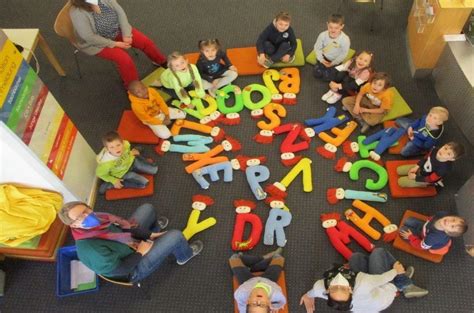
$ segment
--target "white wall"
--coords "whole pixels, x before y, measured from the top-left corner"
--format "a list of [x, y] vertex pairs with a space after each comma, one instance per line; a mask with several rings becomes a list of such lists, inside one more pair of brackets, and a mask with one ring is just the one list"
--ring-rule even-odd
[[41, 188], [53, 190], [61, 193], [64, 198], [64, 202], [75, 201], [81, 200], [73, 194], [66, 188], [61, 180], [22, 142], [4, 123], [0, 121], [0, 183], [19, 183]]

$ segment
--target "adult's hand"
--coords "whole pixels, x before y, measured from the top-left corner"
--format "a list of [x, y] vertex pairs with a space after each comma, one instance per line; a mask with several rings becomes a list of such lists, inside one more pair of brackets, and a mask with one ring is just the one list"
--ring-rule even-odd
[[165, 232], [155, 232], [150, 235], [150, 239], [153, 240], [154, 240], [165, 234], [168, 231], [163, 231]]
[[306, 294], [305, 294], [301, 297], [300, 304], [301, 305], [305, 304], [304, 305], [307, 313], [310, 313], [315, 311], [315, 299], [310, 297]]
[[124, 49], [128, 49], [131, 48], [131, 45], [128, 43], [121, 41], [116, 41], [115, 43], [115, 47]]
[[153, 245], [153, 242], [147, 241], [141, 241], [138, 246], [136, 252], [140, 253], [143, 256], [145, 256], [151, 249]]

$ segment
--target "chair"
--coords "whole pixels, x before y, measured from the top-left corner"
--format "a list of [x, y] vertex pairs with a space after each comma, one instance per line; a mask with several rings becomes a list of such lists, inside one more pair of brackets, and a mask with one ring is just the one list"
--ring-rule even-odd
[[79, 51], [77, 48], [76, 40], [73, 25], [69, 13], [72, 4], [68, 1], [65, 6], [61, 9], [56, 18], [54, 25], [54, 31], [60, 36], [69, 40], [69, 42], [73, 45], [75, 49], [73, 53], [74, 55], [76, 65], [79, 78], [82, 78], [82, 76], [77, 55]]

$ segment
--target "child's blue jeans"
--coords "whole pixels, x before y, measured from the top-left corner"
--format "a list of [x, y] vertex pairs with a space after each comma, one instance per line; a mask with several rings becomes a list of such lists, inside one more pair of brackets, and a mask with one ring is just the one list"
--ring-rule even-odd
[[[397, 260], [386, 250], [382, 248], [375, 248], [369, 256], [359, 252], [353, 253], [349, 261], [350, 269], [357, 273], [360, 272], [377, 275], [378, 274], [382, 274], [392, 269], [393, 269], [393, 265]], [[402, 291], [409, 285], [413, 284], [412, 280], [404, 274], [400, 274], [394, 277], [392, 282], [396, 286], [398, 290]]]

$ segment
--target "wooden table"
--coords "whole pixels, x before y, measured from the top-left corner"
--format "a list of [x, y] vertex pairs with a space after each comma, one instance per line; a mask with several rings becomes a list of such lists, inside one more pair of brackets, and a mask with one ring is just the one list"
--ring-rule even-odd
[[40, 33], [39, 29], [2, 29], [8, 37], [12, 42], [21, 46], [24, 48], [22, 54], [25, 60], [30, 61], [34, 51], [38, 45], [44, 53], [51, 64], [55, 69], [60, 76], [67, 76], [64, 70], [44, 38]]

